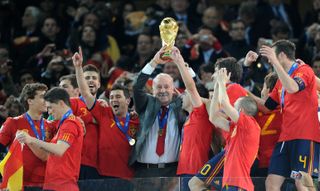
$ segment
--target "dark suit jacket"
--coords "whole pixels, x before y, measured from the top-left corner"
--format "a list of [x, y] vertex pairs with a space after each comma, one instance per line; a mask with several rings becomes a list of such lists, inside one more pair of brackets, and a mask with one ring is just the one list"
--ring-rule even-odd
[[[153, 125], [159, 111], [161, 107], [160, 102], [157, 98], [149, 94], [145, 93], [144, 88], [145, 85], [150, 76], [146, 74], [140, 72], [136, 81], [133, 87], [134, 93], [133, 97], [135, 105], [136, 112], [139, 114], [140, 126], [139, 132], [137, 132], [137, 141], [133, 150], [129, 164], [132, 165], [136, 160], [142, 149], [145, 144], [146, 138], [150, 132], [150, 130]], [[181, 113], [182, 102], [181, 98], [174, 98], [170, 104], [170, 108], [172, 108], [177, 119], [176, 124], [177, 127], [182, 128], [185, 118]]]

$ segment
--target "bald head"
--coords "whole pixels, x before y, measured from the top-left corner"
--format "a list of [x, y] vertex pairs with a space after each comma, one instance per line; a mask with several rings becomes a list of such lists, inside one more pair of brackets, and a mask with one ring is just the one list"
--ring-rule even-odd
[[174, 86], [172, 77], [169, 75], [164, 73], [160, 73], [154, 78], [153, 83], [153, 95], [158, 98], [162, 106], [164, 106], [169, 105], [172, 99], [173, 94], [174, 90]]

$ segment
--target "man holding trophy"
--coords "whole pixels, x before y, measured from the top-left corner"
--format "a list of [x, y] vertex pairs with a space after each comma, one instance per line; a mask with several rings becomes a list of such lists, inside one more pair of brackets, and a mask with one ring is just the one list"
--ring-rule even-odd
[[[137, 141], [130, 162], [135, 166], [135, 177], [141, 178], [154, 177], [172, 177], [176, 176], [179, 149], [181, 138], [181, 129], [185, 120], [185, 116], [181, 113], [182, 103], [182, 99], [174, 94], [174, 86], [172, 77], [170, 75], [163, 73], [158, 74], [153, 80], [153, 95], [145, 93], [144, 88], [146, 83], [158, 64], [164, 64], [171, 61], [171, 53], [178, 30], [178, 24], [173, 18], [164, 18], [159, 27], [162, 40], [163, 46], [155, 55], [151, 61], [146, 65], [139, 74], [133, 88], [134, 92], [133, 96], [136, 108], [136, 112], [139, 114], [140, 124], [140, 129], [137, 135]], [[169, 185], [169, 183], [160, 182], [160, 179], [150, 179], [150, 182], [142, 181], [143, 187], [155, 190], [160, 189], [161, 185]]]

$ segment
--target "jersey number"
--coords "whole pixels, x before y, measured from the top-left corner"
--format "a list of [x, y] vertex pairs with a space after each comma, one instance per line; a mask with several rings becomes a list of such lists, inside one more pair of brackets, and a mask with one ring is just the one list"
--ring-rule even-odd
[[261, 134], [262, 136], [267, 135], [272, 135], [277, 134], [277, 130], [268, 130], [268, 128], [275, 117], [276, 114], [274, 113], [272, 113], [268, 118], [261, 131]]
[[210, 171], [211, 167], [211, 165], [207, 164], [201, 169], [200, 173], [201, 175], [206, 176], [209, 171]]

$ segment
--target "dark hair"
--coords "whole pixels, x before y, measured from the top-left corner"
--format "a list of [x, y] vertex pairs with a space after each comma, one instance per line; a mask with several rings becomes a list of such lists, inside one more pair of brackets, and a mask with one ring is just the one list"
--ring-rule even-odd
[[70, 97], [66, 90], [62, 88], [58, 87], [54, 87], [47, 92], [44, 97], [45, 100], [51, 103], [58, 103], [58, 101], [63, 101], [66, 105], [70, 107]]
[[238, 15], [240, 16], [244, 16], [244, 15], [248, 17], [255, 18], [256, 18], [257, 10], [256, 4], [254, 2], [248, 1], [247, 2], [243, 2], [241, 3], [239, 8], [238, 11]]
[[83, 67], [83, 71], [84, 73], [87, 72], [94, 72], [98, 74], [98, 76], [99, 82], [101, 80], [100, 71], [95, 65], [91, 64], [88, 64]]
[[272, 91], [278, 79], [278, 77], [276, 73], [272, 72], [273, 73], [269, 73], [264, 79], [264, 83], [265, 83], [267, 88], [269, 88], [270, 92]]
[[208, 64], [202, 64], [199, 69], [201, 71], [208, 73], [214, 73], [215, 69], [214, 71], [214, 64], [210, 63]]
[[141, 32], [138, 36], [136, 40], [136, 43], [138, 43], [138, 40], [140, 36], [147, 36], [150, 40], [151, 45], [153, 43], [153, 39], [151, 34], [149, 33], [151, 32], [146, 31], [142, 31], [144, 32]]
[[279, 55], [282, 51], [289, 59], [294, 60], [295, 60], [295, 54], [296, 48], [295, 44], [288, 40], [279, 40], [274, 43], [273, 43], [272, 47], [276, 48], [275, 49], [276, 56], [277, 55]]
[[110, 92], [115, 90], [119, 90], [123, 91], [125, 98], [128, 99], [130, 98], [130, 94], [128, 88], [120, 84], [117, 84], [117, 83], [113, 85], [110, 91]]
[[257, 104], [256, 103], [254, 99], [248, 96], [243, 96], [245, 97], [238, 98], [240, 99], [240, 103], [239, 103], [241, 108], [243, 109], [245, 113], [251, 116], [255, 116], [257, 114], [258, 110]]
[[41, 21], [41, 27], [43, 27], [45, 23], [45, 22], [47, 19], [51, 19], [55, 21], [57, 26], [59, 27], [60, 26], [60, 22], [59, 19], [53, 16], [46, 16], [48, 17], [44, 17]]
[[213, 32], [211, 27], [210, 29], [210, 27], [206, 25], [203, 25], [198, 28], [198, 32], [200, 32], [200, 30], [209, 30], [212, 34]]
[[312, 59], [312, 65], [313, 67], [313, 63], [317, 61], [320, 61], [320, 54], [315, 54], [313, 58]]
[[87, 64], [89, 65], [85, 65], [83, 68], [83, 72], [87, 72], [87, 71], [91, 72], [95, 72], [99, 74], [100, 77], [100, 72], [98, 68], [95, 66], [91, 64]]
[[67, 75], [61, 76], [59, 80], [60, 82], [64, 80], [69, 80], [71, 85], [74, 87], [72, 88], [78, 88], [78, 84], [76, 79], [76, 75], [74, 74], [71, 74]]
[[228, 57], [226, 58], [221, 58], [217, 60], [215, 67], [219, 69], [223, 68], [227, 68], [226, 69], [229, 74], [230, 71], [231, 75], [230, 79], [232, 82], [239, 83], [241, 80], [243, 72], [243, 68], [242, 67], [237, 61], [234, 57]]
[[[9, 96], [4, 104], [4, 105], [9, 111], [9, 116], [11, 117], [15, 117], [22, 114], [25, 111], [23, 106], [19, 99], [20, 98], [17, 98], [12, 95], [10, 96]], [[14, 114], [10, 112], [9, 108], [13, 106], [14, 105], [16, 105], [18, 107], [19, 111], [18, 110], [18, 115], [14, 115]]]
[[27, 110], [29, 109], [28, 100], [29, 99], [34, 99], [36, 94], [37, 94], [37, 91], [47, 91], [48, 89], [48, 88], [45, 84], [41, 83], [30, 83], [32, 84], [27, 84], [24, 86], [20, 95], [20, 100], [22, 104], [25, 108]]
[[209, 91], [208, 90], [203, 84], [197, 83], [196, 86], [198, 92], [200, 96], [200, 97], [205, 98], [209, 98]]
[[280, 33], [283, 34], [289, 34], [290, 32], [289, 26], [285, 23], [281, 21], [278, 21], [271, 29], [271, 35], [276, 35]]
[[244, 21], [241, 19], [235, 19], [231, 21], [230, 24], [230, 30], [232, 30], [232, 26], [233, 24], [242, 23], [244, 25], [245, 25]]

